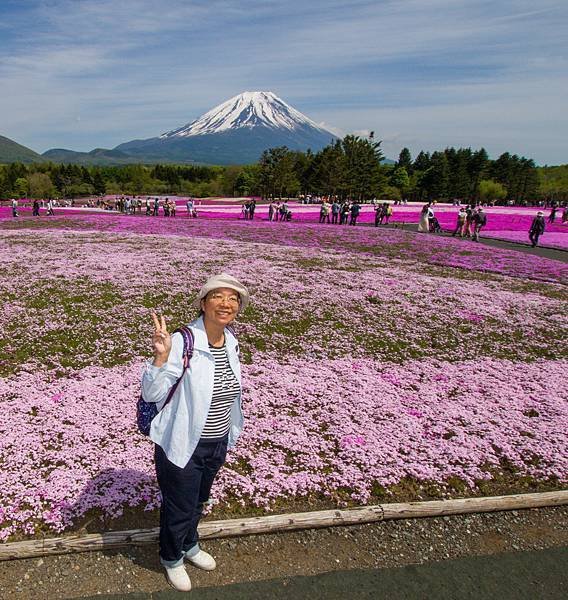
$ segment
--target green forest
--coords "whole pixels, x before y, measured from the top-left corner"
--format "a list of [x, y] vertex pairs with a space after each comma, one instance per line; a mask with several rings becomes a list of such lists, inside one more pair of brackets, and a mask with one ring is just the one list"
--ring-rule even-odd
[[533, 160], [506, 152], [492, 161], [484, 149], [450, 148], [430, 153], [421, 150], [414, 158], [406, 147], [402, 150], [395, 164], [385, 164], [380, 142], [348, 135], [315, 153], [294, 151], [282, 146], [266, 150], [256, 164], [241, 166], [190, 166], [162, 165], [84, 166], [47, 163], [31, 164], [15, 163], [0, 165], [0, 198], [73, 198], [109, 194], [125, 194], [132, 195], [159, 194], [201, 197], [230, 196], [294, 197], [299, 194], [328, 195], [365, 201], [375, 198], [396, 200], [403, 198], [414, 201], [459, 199], [463, 201], [478, 200], [524, 204], [542, 200], [563, 202], [568, 200], [568, 165], [549, 167], [537, 167]]

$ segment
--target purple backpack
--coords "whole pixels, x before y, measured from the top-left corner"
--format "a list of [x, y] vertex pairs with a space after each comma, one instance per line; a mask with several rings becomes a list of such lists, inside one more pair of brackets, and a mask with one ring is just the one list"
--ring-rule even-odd
[[[192, 331], [189, 327], [183, 326], [173, 332], [181, 333], [183, 338], [183, 369], [181, 374], [170, 390], [162, 408], [166, 406], [171, 400], [189, 365], [190, 360], [193, 354], [194, 339]], [[137, 425], [140, 432], [145, 435], [149, 435], [152, 421], [154, 417], [158, 414], [157, 403], [149, 402], [144, 401], [141, 393], [137, 403]]]

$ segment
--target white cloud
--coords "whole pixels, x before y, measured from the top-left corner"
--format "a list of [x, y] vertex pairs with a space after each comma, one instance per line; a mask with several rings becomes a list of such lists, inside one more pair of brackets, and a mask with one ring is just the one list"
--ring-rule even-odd
[[[0, 133], [41, 151], [57, 145], [86, 151], [96, 146], [110, 147], [134, 137], [151, 137], [186, 123], [218, 103], [246, 89], [270, 89], [328, 129], [338, 133], [375, 130], [387, 154], [397, 154], [403, 145], [428, 148], [441, 145], [475, 144], [528, 148], [524, 152], [546, 162], [561, 153], [558, 142], [568, 134], [560, 103], [567, 96], [563, 82], [568, 62], [562, 22], [568, 12], [563, 0], [542, 0], [537, 7], [527, 0], [508, 0], [498, 3], [480, 0], [353, 1], [347, 4], [338, 0], [299, 2], [216, 0], [124, 0], [56, 0], [32, 3], [33, 11], [0, 14], [0, 81], [12, 93], [0, 95]], [[9, 35], [13, 32], [28, 31], [26, 37]]]

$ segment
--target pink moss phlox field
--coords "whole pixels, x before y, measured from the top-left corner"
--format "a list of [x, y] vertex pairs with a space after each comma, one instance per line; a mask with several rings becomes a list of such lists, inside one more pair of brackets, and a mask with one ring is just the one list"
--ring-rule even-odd
[[[539, 207], [486, 207], [487, 223], [483, 230], [483, 236], [529, 244], [528, 233], [532, 220], [538, 211]], [[210, 198], [201, 200], [197, 207], [201, 219], [219, 219], [244, 220], [242, 213], [242, 204], [244, 199]], [[562, 223], [558, 212], [558, 217], [553, 224], [546, 222], [546, 230], [540, 241], [541, 246], [568, 250], [568, 223]], [[394, 206], [390, 221], [391, 225], [419, 223], [420, 217], [421, 203], [403, 206]], [[293, 223], [317, 223], [319, 218], [320, 205], [305, 205], [290, 201], [289, 206], [293, 213]], [[455, 230], [458, 208], [447, 204], [437, 204], [433, 208], [443, 230], [450, 232]], [[56, 209], [58, 216], [67, 216], [97, 213], [109, 216], [116, 213], [103, 211], [99, 209], [62, 207]], [[362, 205], [362, 211], [358, 220], [362, 224], [372, 224], [374, 220], [374, 208], [370, 205]], [[268, 204], [258, 204], [255, 213], [255, 221], [268, 221]], [[187, 212], [185, 208], [186, 199], [180, 197], [177, 201], [178, 207], [178, 218], [187, 219]], [[7, 206], [0, 208], [0, 221], [11, 219], [11, 209]], [[19, 208], [21, 217], [32, 215], [30, 205]]]
[[294, 246], [336, 250], [351, 250], [361, 254], [376, 254], [433, 264], [548, 281], [568, 281], [568, 270], [565, 263], [519, 252], [489, 247], [465, 240], [384, 228], [339, 226], [324, 224], [267, 222], [259, 220], [253, 221], [178, 217], [174, 218], [129, 216], [115, 213], [90, 213], [57, 218], [0, 220], [0, 229], [23, 228], [34, 228], [73, 231], [98, 231], [191, 237], [204, 237], [242, 242], [253, 242], [274, 244], [278, 246]]
[[470, 485], [504, 469], [541, 480], [567, 481], [566, 324], [565, 264], [557, 261], [400, 231], [214, 220], [155, 219], [93, 214], [40, 222], [41, 228], [32, 230], [35, 220], [5, 221], [0, 234], [0, 407], [0, 453], [3, 500], [0, 512], [0, 539], [65, 530], [92, 508], [114, 518], [130, 506], [153, 510], [159, 505], [150, 442], [136, 432], [134, 415], [142, 359], [150, 354], [151, 307], [165, 313], [172, 328], [194, 317], [190, 302], [207, 276], [225, 269], [248, 284], [254, 301], [237, 323], [243, 361], [246, 429], [214, 488], [215, 502], [267, 508], [308, 495], [328, 497], [332, 503], [367, 502], [374, 493], [408, 478], [442, 484], [455, 477]]
[[[7, 276], [0, 282], [4, 302], [0, 308], [0, 326], [7, 334], [0, 355], [0, 368], [9, 371], [18, 355], [20, 371], [46, 367], [66, 371], [93, 364], [107, 366], [126, 362], [146, 352], [151, 307], [164, 312], [170, 323], [177, 324], [194, 314], [189, 306], [194, 294], [210, 273], [227, 269], [249, 283], [256, 302], [242, 317], [239, 327], [243, 347], [253, 355], [257, 350], [281, 352], [292, 351], [297, 355], [325, 357], [349, 354], [396, 362], [432, 356], [451, 361], [484, 356], [530, 360], [541, 357], [553, 358], [566, 351], [565, 330], [562, 325], [564, 287], [557, 284], [527, 283], [516, 278], [492, 275], [457, 277], [461, 272], [404, 261], [342, 251], [280, 246], [201, 238], [187, 238], [149, 235], [5, 231], [0, 246], [0, 266]], [[47, 270], [45, 261], [36, 259], [38, 246], [49, 259]]]
[[5, 417], [0, 426], [0, 457], [3, 467], [0, 476], [3, 487], [4, 516], [0, 523], [0, 540], [17, 532], [31, 534], [38, 528], [60, 531], [71, 524], [74, 518], [95, 507], [110, 517], [121, 514], [125, 506], [144, 506], [150, 509], [157, 507], [157, 496], [150, 470], [150, 453], [143, 436], [134, 435], [133, 426], [132, 400], [139, 390], [139, 369], [89, 367], [68, 378], [55, 378], [41, 372], [25, 373], [13, 378], [0, 379], [0, 396]]
[[[454, 364], [433, 360], [411, 361], [404, 365], [381, 364], [372, 360], [343, 358], [324, 362], [290, 358], [284, 363], [270, 355], [258, 355], [254, 365], [244, 365], [246, 426], [239, 446], [229, 454], [228, 468], [222, 470], [214, 489], [214, 502], [231, 501], [268, 508], [278, 498], [319, 494], [337, 499], [337, 490], [347, 490], [351, 500], [365, 503], [376, 485], [387, 487], [406, 477], [442, 483], [455, 476], [470, 484], [491, 477], [491, 470], [505, 463], [523, 475], [567, 481], [568, 467], [567, 443], [568, 413], [566, 392], [562, 384], [567, 361], [538, 361], [530, 365], [491, 359]], [[0, 538], [47, 529], [62, 531], [91, 508], [101, 509], [106, 516], [118, 517], [126, 506], [158, 507], [159, 499], [153, 471], [151, 443], [135, 431], [135, 406], [140, 364], [112, 368], [88, 367], [63, 380], [40, 373], [25, 373], [0, 381], [4, 417], [0, 425], [0, 481], [3, 491], [3, 511], [0, 517]]]

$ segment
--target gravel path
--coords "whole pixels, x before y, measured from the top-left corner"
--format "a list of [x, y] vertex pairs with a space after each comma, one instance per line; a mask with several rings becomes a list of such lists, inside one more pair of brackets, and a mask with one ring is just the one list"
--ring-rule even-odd
[[[568, 507], [552, 508], [472, 515], [391, 521], [380, 523], [204, 542], [203, 546], [217, 558], [219, 566], [216, 571], [207, 573], [188, 567], [194, 587], [209, 587], [241, 582], [314, 574], [337, 570], [393, 567], [470, 556], [568, 546]], [[156, 546], [126, 548], [121, 551], [107, 551], [21, 560], [0, 563], [0, 598], [45, 599], [67, 599], [100, 594], [127, 594], [133, 592], [152, 592], [169, 589], [158, 562]]]

